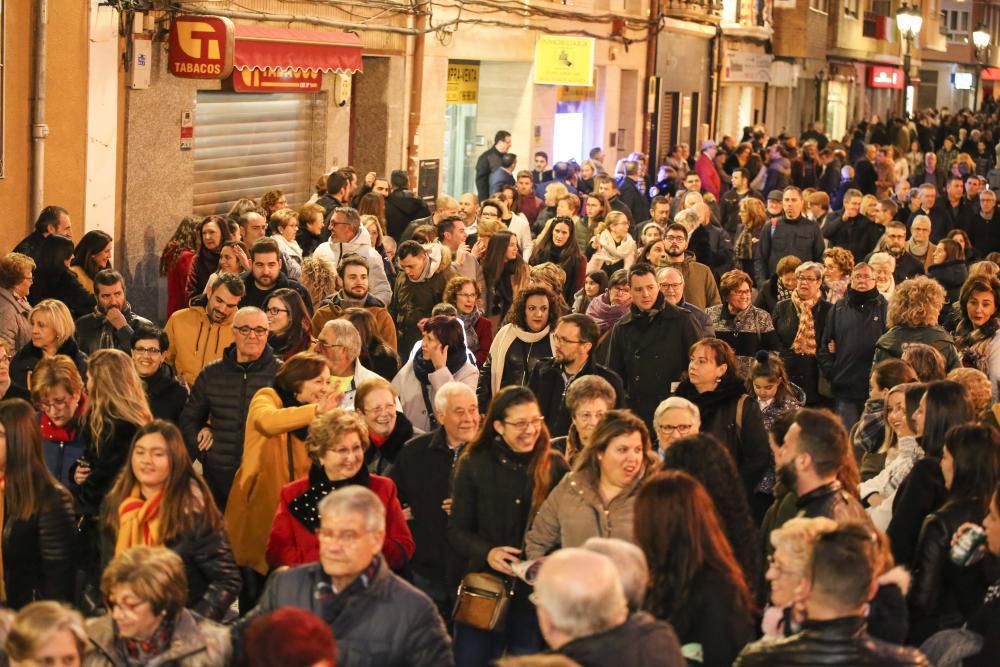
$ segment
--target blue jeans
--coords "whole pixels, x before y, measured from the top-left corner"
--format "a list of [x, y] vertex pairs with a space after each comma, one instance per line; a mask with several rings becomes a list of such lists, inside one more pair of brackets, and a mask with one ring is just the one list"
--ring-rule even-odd
[[460, 623], [454, 623], [454, 653], [456, 667], [484, 667], [492, 661], [504, 655], [531, 655], [545, 648], [534, 609], [532, 606], [530, 610], [509, 608], [505, 628], [501, 631], [495, 632], [479, 629]]
[[836, 411], [842, 422], [848, 434], [859, 419], [864, 407], [865, 401], [857, 401], [838, 399], [836, 401]]

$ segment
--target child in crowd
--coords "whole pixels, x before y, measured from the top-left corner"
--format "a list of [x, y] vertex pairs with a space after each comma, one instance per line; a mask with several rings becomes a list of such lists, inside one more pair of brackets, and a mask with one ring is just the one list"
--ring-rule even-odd
[[917, 374], [907, 362], [899, 359], [886, 359], [875, 365], [870, 378], [869, 395], [859, 420], [851, 432], [851, 440], [857, 462], [860, 464], [865, 454], [877, 452], [884, 442], [885, 436], [885, 396], [889, 389], [900, 384], [920, 381]]

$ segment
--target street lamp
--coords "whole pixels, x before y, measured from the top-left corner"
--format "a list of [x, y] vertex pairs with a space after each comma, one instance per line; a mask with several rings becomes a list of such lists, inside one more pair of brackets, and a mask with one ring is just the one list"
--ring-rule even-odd
[[918, 8], [909, 5], [904, 3], [897, 12], [896, 17], [897, 27], [905, 42], [904, 59], [903, 63], [904, 73], [904, 113], [908, 111], [906, 107], [906, 99], [910, 89], [911, 50], [913, 41], [921, 29], [923, 20]]
[[976, 73], [976, 84], [974, 92], [973, 105], [973, 109], [978, 105], [983, 65], [991, 40], [991, 36], [985, 23], [981, 23], [972, 33], [972, 38], [976, 51], [977, 68]]

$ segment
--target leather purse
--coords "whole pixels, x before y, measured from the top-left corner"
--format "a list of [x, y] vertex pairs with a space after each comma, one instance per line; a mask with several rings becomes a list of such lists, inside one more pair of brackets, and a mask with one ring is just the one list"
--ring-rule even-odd
[[506, 620], [506, 615], [513, 593], [514, 583], [492, 573], [469, 573], [463, 579], [459, 587], [453, 617], [453, 621], [480, 629], [494, 631], [502, 629]]

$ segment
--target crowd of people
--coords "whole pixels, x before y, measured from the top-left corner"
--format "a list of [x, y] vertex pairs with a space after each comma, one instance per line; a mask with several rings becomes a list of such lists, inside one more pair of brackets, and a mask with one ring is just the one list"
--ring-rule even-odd
[[976, 667], [1000, 664], [1000, 221], [988, 178], [996, 163], [993, 110], [860, 123], [838, 142], [813, 125], [799, 138], [747, 127], [743, 137], [675, 146], [654, 174], [645, 155], [634, 152], [607, 169], [601, 148], [580, 164], [533, 155], [532, 169], [518, 170], [509, 132], [501, 131], [476, 165], [475, 191], [420, 200], [401, 169], [384, 176], [341, 167], [321, 178], [309, 202], [292, 202], [278, 189], [235, 202], [227, 214], [184, 218], [162, 251], [166, 312], [134, 312], [125, 276], [112, 266], [114, 238], [95, 230], [74, 241], [69, 211], [44, 208], [30, 234], [0, 262], [0, 641], [10, 665], [215, 666], [628, 666], [858, 664]]

